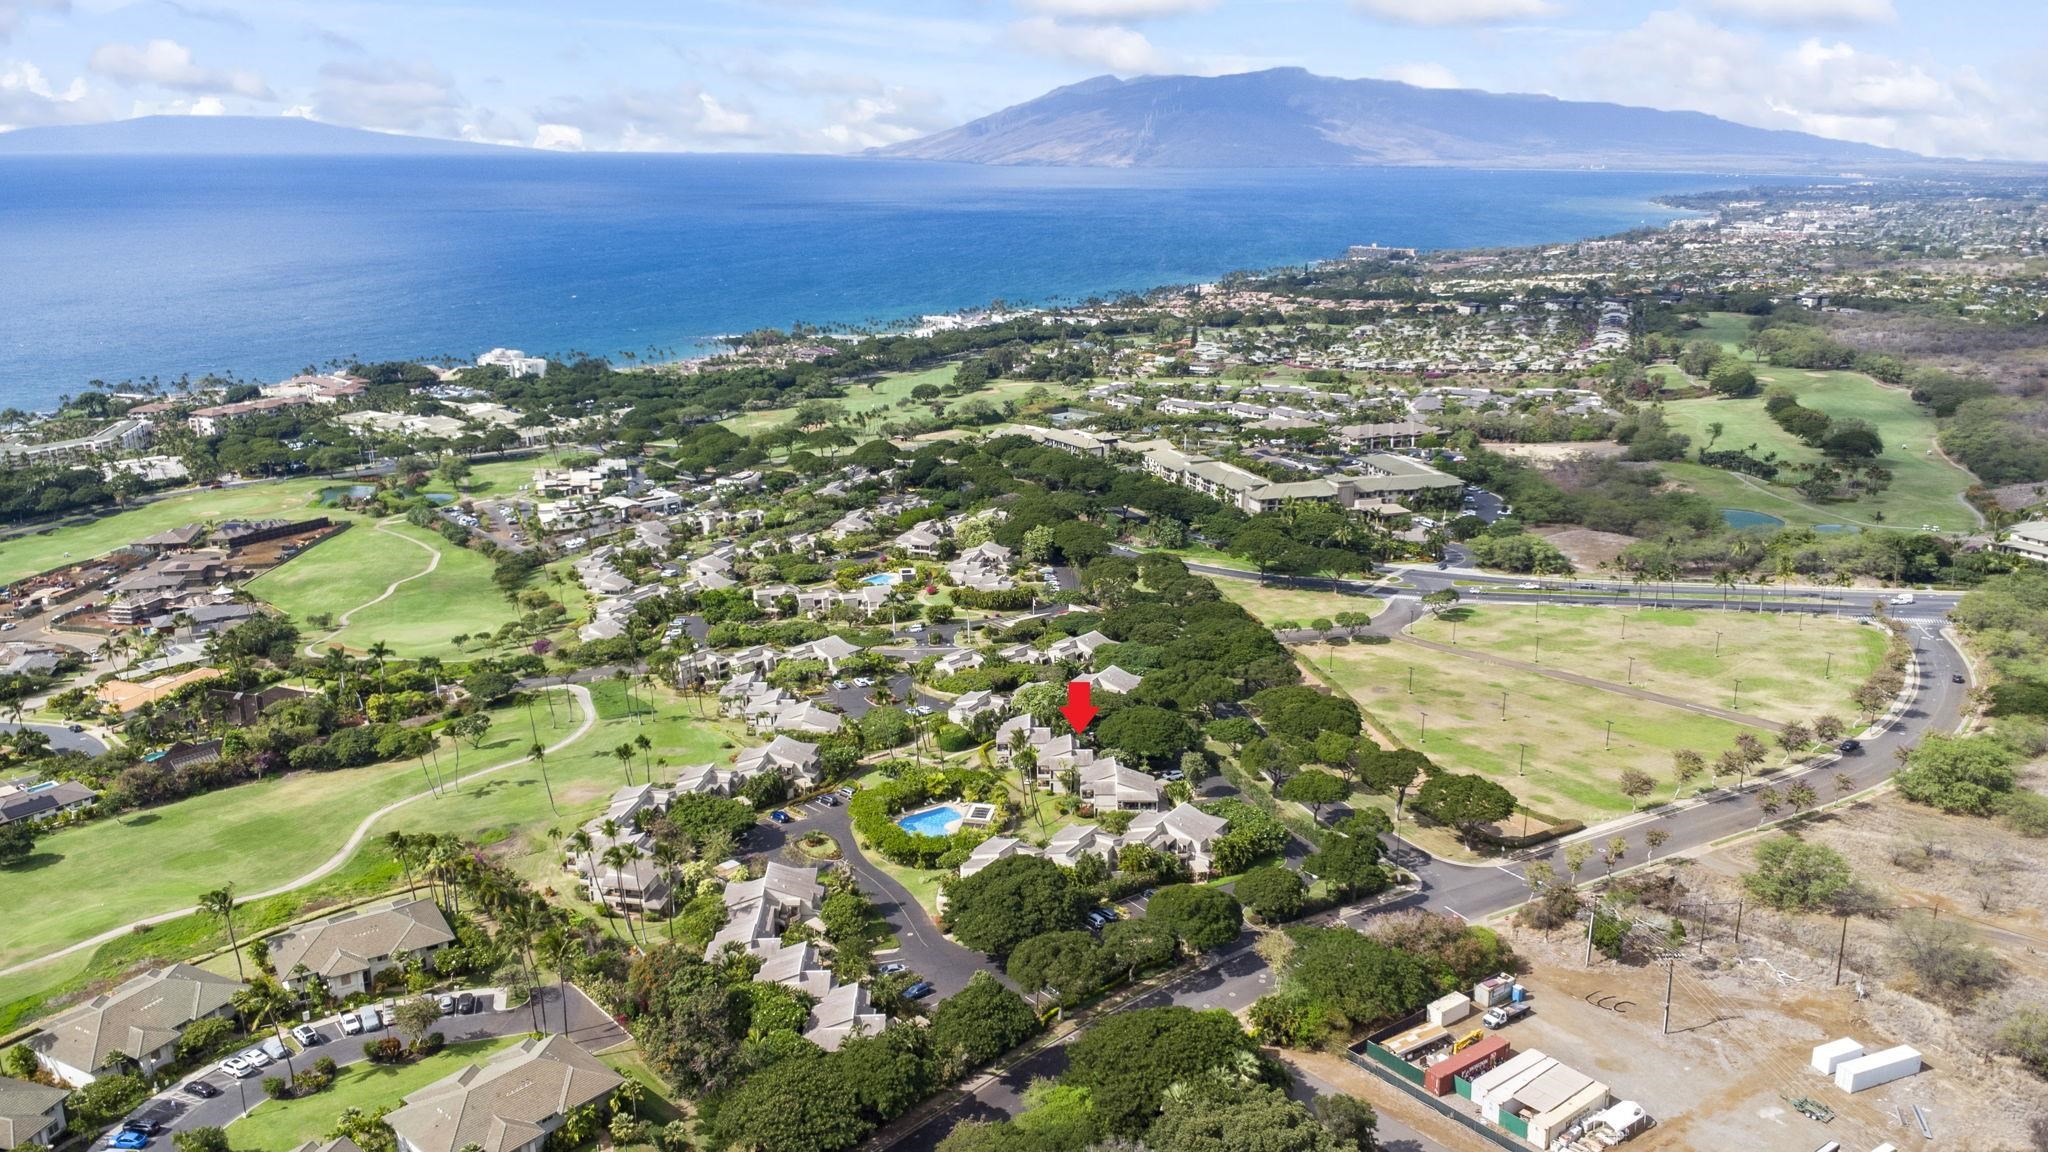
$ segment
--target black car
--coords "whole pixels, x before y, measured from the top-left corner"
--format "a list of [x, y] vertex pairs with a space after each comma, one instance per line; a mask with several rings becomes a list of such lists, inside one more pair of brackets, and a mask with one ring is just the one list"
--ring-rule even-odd
[[479, 1000], [473, 993], [463, 992], [458, 995], [456, 1008], [457, 1014], [472, 1014], [479, 1010]]
[[184, 1089], [189, 1094], [200, 1099], [212, 1099], [222, 1095], [222, 1089], [203, 1079], [191, 1081]]
[[904, 998], [910, 1000], [919, 1000], [932, 994], [935, 990], [934, 986], [928, 982], [919, 981], [906, 988], [903, 994]]
[[1967, 684], [1967, 677], [1962, 673], [1954, 673], [1951, 678], [1953, 683], [1958, 684]]
[[1859, 740], [1851, 738], [1841, 741], [1837, 746], [1839, 752], [1845, 754], [1853, 754], [1861, 751], [1862, 746]]
[[137, 1117], [124, 1122], [121, 1127], [125, 1131], [133, 1131], [148, 1136], [153, 1137], [162, 1131], [164, 1126], [161, 1121], [148, 1117]]

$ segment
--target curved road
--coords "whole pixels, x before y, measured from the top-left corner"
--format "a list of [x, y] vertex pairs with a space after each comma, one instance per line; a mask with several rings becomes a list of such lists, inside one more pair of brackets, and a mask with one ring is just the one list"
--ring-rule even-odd
[[[267, 890], [240, 895], [239, 902], [245, 902], [287, 893], [317, 882], [340, 868], [361, 845], [377, 822], [394, 811], [435, 794], [429, 789], [396, 800], [365, 816], [338, 850], [319, 866], [295, 879]], [[53, 952], [0, 969], [0, 977], [10, 976], [84, 949], [91, 948], [130, 934], [139, 928], [154, 925], [193, 913], [197, 909], [188, 906], [143, 918], [106, 931]], [[552, 754], [582, 738], [596, 722], [597, 716], [588, 690], [578, 685], [563, 685], [565, 689], [577, 697], [584, 714], [583, 722], [571, 733], [547, 748], [547, 753]], [[473, 772], [454, 780], [455, 787], [528, 762], [532, 757], [522, 757]]]
[[107, 752], [107, 744], [90, 732], [73, 732], [64, 724], [30, 722], [26, 723], [0, 722], [0, 732], [11, 732], [23, 729], [40, 732], [49, 738], [51, 751], [58, 752], [76, 751], [90, 757], [96, 757]]

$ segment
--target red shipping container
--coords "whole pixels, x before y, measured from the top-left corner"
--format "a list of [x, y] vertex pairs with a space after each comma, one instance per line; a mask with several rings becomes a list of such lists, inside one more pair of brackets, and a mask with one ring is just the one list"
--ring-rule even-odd
[[1466, 1074], [1472, 1069], [1487, 1067], [1511, 1055], [1506, 1037], [1497, 1034], [1488, 1037], [1459, 1052], [1425, 1069], [1423, 1085], [1426, 1091], [1436, 1096], [1449, 1095], [1454, 1089], [1454, 1077]]

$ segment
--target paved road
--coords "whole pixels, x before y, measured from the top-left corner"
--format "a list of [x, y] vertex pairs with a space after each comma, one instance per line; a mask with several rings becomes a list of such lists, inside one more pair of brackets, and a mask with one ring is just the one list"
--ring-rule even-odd
[[[152, 1118], [167, 1126], [150, 1144], [152, 1150], [171, 1149], [173, 1133], [206, 1126], [226, 1127], [263, 1101], [262, 1080], [269, 1075], [285, 1076], [283, 1064], [275, 1064], [253, 1077], [237, 1079], [219, 1070], [217, 1062], [187, 1077], [140, 1105], [128, 1118]], [[444, 1017], [437, 1028], [451, 1044], [522, 1035], [534, 1031], [541, 1012], [547, 1013], [546, 1031], [562, 1031], [562, 1001], [556, 986], [550, 983], [540, 990], [536, 1005]], [[591, 1051], [616, 1046], [629, 1038], [624, 1029], [576, 986], [568, 986], [569, 1035]], [[363, 1041], [382, 1037], [383, 1032], [354, 1037], [343, 1033], [335, 1016], [314, 1023], [320, 1042], [293, 1060], [300, 1071], [323, 1055], [344, 1067], [364, 1061]], [[221, 1090], [211, 1100], [190, 1095], [184, 1088], [196, 1079]], [[502, 993], [486, 992], [487, 999], [495, 1005]]]
[[792, 840], [813, 829], [832, 835], [844, 852], [844, 862], [859, 886], [875, 904], [897, 937], [901, 949], [895, 953], [877, 954], [879, 962], [900, 962], [936, 987], [940, 999], [961, 990], [976, 971], [987, 969], [1000, 975], [985, 956], [954, 943], [939, 931], [913, 895], [884, 871], [874, 866], [856, 846], [846, 806], [813, 802], [787, 806], [797, 820], [791, 825], [764, 824], [749, 835], [748, 846], [763, 854], [780, 856]]
[[58, 752], [78, 752], [94, 757], [104, 754], [107, 750], [105, 743], [90, 732], [71, 732], [67, 725], [35, 722], [19, 724], [7, 722], [0, 724], [0, 732], [11, 732], [26, 729], [43, 733], [49, 738], [51, 750]]

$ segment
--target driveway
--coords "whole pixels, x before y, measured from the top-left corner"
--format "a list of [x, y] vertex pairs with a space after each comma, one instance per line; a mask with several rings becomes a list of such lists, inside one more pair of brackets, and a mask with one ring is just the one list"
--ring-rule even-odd
[[[236, 1079], [219, 1070], [217, 1062], [145, 1102], [129, 1118], [149, 1117], [167, 1126], [149, 1145], [152, 1150], [172, 1148], [172, 1133], [208, 1126], [225, 1127], [263, 1102], [262, 1080], [267, 1076], [285, 1074], [281, 1065], [273, 1065], [250, 1078]], [[561, 1008], [556, 986], [550, 983], [539, 992], [537, 1010], [528, 1006], [445, 1017], [437, 1026], [450, 1044], [523, 1035], [533, 1031], [540, 1012], [548, 1014], [547, 1031], [561, 1031]], [[568, 987], [570, 1037], [591, 1051], [612, 1047], [630, 1038], [624, 1029], [574, 985]], [[352, 1036], [342, 1033], [337, 1017], [325, 1017], [314, 1025], [322, 1041], [294, 1058], [295, 1067], [306, 1067], [323, 1055], [346, 1067], [364, 1061], [363, 1041], [383, 1037], [383, 1032]], [[183, 1092], [183, 1085], [201, 1079], [222, 1091], [212, 1099], [196, 1099]], [[483, 994], [496, 1004], [502, 993], [486, 990]]]
[[40, 732], [47, 736], [52, 750], [58, 752], [78, 752], [90, 757], [96, 757], [108, 751], [106, 744], [90, 732], [71, 732], [67, 725], [47, 723], [30, 723], [18, 724], [7, 722], [0, 724], [0, 732], [11, 732], [24, 729]]

